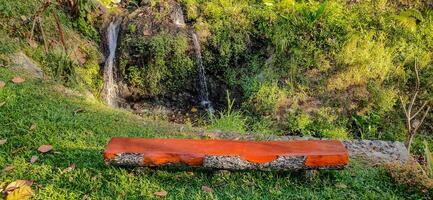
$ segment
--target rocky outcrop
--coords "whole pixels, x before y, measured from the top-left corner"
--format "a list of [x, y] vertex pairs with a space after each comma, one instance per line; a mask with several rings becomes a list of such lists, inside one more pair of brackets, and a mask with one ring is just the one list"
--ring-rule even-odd
[[22, 52], [19, 52], [14, 54], [13, 53], [12, 58], [13, 66], [15, 69], [22, 70], [26, 72], [30, 75], [39, 78], [43, 78], [44, 76], [44, 74], [40, 67], [30, 58]]

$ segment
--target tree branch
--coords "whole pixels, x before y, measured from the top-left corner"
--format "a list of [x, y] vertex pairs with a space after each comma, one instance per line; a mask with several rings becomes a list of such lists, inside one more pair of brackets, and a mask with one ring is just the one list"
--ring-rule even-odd
[[415, 114], [412, 114], [414, 115], [410, 117], [411, 120], [417, 116], [424, 108], [427, 104], [428, 102], [429, 101], [425, 101], [423, 104]]
[[423, 123], [431, 108], [432, 107], [428, 106], [427, 109], [424, 114], [419, 124], [415, 127], [413, 133], [414, 131], [414, 135], [418, 129]]

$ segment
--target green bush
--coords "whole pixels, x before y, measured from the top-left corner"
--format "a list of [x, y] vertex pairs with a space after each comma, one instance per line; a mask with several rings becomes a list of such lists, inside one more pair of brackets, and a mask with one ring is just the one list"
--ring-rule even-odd
[[77, 66], [70, 58], [62, 49], [53, 49], [53, 50], [47, 53], [44, 57], [42, 61], [42, 64], [45, 68], [45, 72], [56, 80], [65, 83], [72, 84], [76, 83], [76, 75], [75, 71]]
[[209, 128], [227, 132], [232, 132], [245, 133], [247, 129], [246, 130], [246, 125], [247, 119], [240, 112], [236, 111], [233, 110], [234, 102], [234, 100], [230, 99], [230, 96], [228, 90], [227, 93], [227, 110], [222, 112], [218, 113], [218, 115], [214, 116], [213, 113], [210, 113], [210, 124]]
[[247, 106], [251, 108], [252, 111], [257, 114], [265, 116], [274, 114], [277, 111], [279, 103], [285, 99], [286, 98], [284, 92], [278, 87], [276, 83], [270, 84], [268, 84], [264, 83], [266, 84], [261, 84], [261, 85], [258, 90], [258, 91], [253, 94], [246, 103]]
[[[139, 38], [141, 39], [135, 40], [135, 35], [128, 35], [124, 40], [124, 48], [128, 48], [129, 54], [127, 58], [124, 54], [121, 60], [120, 68], [123, 74], [129, 83], [133, 85], [138, 86], [149, 93], [151, 95], [160, 95], [172, 91], [179, 91], [185, 88], [185, 84], [195, 70], [193, 61], [187, 53], [188, 49], [188, 40], [186, 36], [182, 34], [178, 34], [174, 35], [166, 32], [162, 32], [147, 39]], [[132, 56], [137, 60], [132, 60], [129, 56]]]

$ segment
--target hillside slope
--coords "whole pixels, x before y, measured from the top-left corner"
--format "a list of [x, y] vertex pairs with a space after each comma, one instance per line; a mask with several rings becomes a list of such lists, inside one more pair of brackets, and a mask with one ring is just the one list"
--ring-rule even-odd
[[[357, 198], [364, 199], [414, 199], [421, 198], [420, 194], [411, 193], [404, 188], [393, 183], [381, 167], [367, 168], [355, 162], [345, 171], [323, 171], [312, 181], [308, 181], [297, 172], [287, 173], [265, 172], [234, 172], [218, 175], [208, 171], [190, 169], [176, 170], [166, 168], [157, 170], [151, 169], [132, 170], [107, 166], [103, 163], [102, 150], [109, 139], [114, 136], [175, 138], [180, 137], [195, 137], [182, 131], [180, 126], [163, 122], [149, 120], [137, 117], [125, 111], [108, 108], [100, 103], [89, 100], [75, 92], [70, 91], [51, 81], [26, 78], [25, 83], [15, 84], [9, 80], [23, 73], [0, 67], [0, 80], [6, 82], [5, 88], [0, 89], [0, 102], [6, 102], [0, 108], [0, 139], [7, 139], [6, 143], [0, 146], [0, 168], [4, 169], [0, 175], [0, 186], [18, 179], [33, 180], [36, 199], [79, 199], [83, 198], [102, 199], [140, 199], [155, 198], [154, 192], [164, 190], [168, 192], [167, 198], [172, 199], [260, 199], [265, 196], [269, 199], [349, 199]], [[44, 144], [53, 144], [53, 150], [44, 154], [37, 152], [38, 147]], [[207, 193], [202, 190], [202, 186], [209, 186], [215, 190], [211, 193]], [[32, 165], [29, 160], [36, 155], [39, 159]], [[65, 170], [73, 164], [77, 165], [74, 170]]]

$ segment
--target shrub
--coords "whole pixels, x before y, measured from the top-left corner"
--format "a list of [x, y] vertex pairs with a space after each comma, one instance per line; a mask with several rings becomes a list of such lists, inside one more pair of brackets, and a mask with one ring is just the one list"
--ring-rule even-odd
[[63, 50], [59, 48], [56, 48], [46, 54], [43, 59], [42, 62], [43, 65], [50, 76], [59, 81], [70, 84], [72, 83], [76, 83], [76, 79], [75, 69], [77, 66]]
[[341, 127], [336, 127], [329, 129], [325, 129], [320, 133], [322, 137], [334, 139], [346, 139], [348, 138], [348, 134], [345, 128]]
[[217, 129], [223, 131], [232, 131], [241, 133], [245, 133], [246, 131], [246, 118], [239, 112], [233, 110], [234, 100], [230, 99], [229, 93], [227, 90], [227, 110], [223, 112], [220, 112], [219, 115], [215, 116], [211, 113], [210, 114], [210, 128], [213, 129]]
[[269, 84], [265, 83], [259, 87], [258, 91], [253, 94], [246, 103], [251, 108], [254, 113], [265, 116], [274, 114], [277, 111], [279, 103], [285, 99], [285, 95], [283, 91], [278, 87], [276, 83]]
[[428, 197], [433, 194], [433, 179], [428, 177], [419, 164], [414, 161], [406, 164], [391, 163], [385, 165], [385, 169], [388, 175], [397, 183], [406, 186], [409, 190], [422, 192]]
[[192, 80], [191, 75], [194, 71], [194, 65], [193, 61], [188, 54], [188, 40], [186, 36], [182, 34], [173, 34], [162, 32], [150, 38], [139, 38], [135, 40], [133, 35], [128, 35], [124, 40], [125, 43], [123, 48], [127, 48], [129, 52], [129, 55], [122, 55], [120, 63], [120, 69], [124, 76], [130, 84], [140, 87], [151, 95], [160, 95], [172, 91], [181, 91], [187, 84], [188, 80]]
[[299, 135], [311, 135], [313, 134], [309, 128], [310, 126], [313, 122], [309, 114], [298, 111], [288, 116], [288, 122], [287, 126], [290, 132]]

